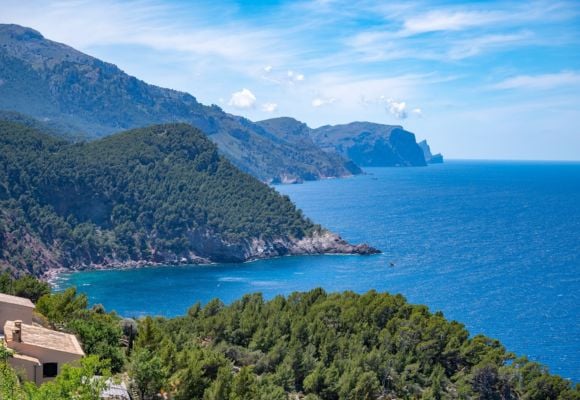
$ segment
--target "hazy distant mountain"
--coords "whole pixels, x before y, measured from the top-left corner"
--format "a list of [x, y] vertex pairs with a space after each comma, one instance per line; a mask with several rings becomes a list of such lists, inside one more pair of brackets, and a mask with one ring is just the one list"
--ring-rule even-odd
[[358, 171], [338, 156], [330, 156], [311, 143], [302, 142], [298, 149], [295, 143], [287, 141], [244, 118], [225, 113], [219, 106], [203, 106], [190, 94], [150, 85], [125, 73], [115, 66], [82, 53], [66, 45], [47, 40], [37, 31], [16, 25], [0, 25], [0, 109], [20, 112], [34, 117], [63, 133], [78, 137], [84, 135], [94, 138], [101, 137], [122, 130], [159, 123], [176, 122], [187, 122], [202, 130], [236, 166], [264, 181], [297, 181], [349, 175]]
[[328, 176], [332, 176], [332, 170], [328, 170], [329, 165], [333, 166], [337, 164], [342, 165], [352, 174], [359, 174], [363, 172], [358, 165], [351, 161], [348, 161], [336, 152], [323, 152], [327, 157], [320, 157], [318, 153], [321, 147], [314, 143], [311, 132], [312, 131], [306, 124], [289, 117], [280, 117], [272, 119], [256, 122], [256, 124], [262, 127], [282, 140], [292, 144], [294, 148], [302, 152], [305, 160], [310, 159], [316, 168]]
[[414, 134], [405, 130], [400, 126], [394, 126], [365, 122], [355, 122], [347, 124], [333, 126], [329, 125], [315, 129], [311, 132], [314, 142], [324, 150], [330, 152], [336, 152], [363, 167], [404, 166], [425, 166], [426, 164], [423, 152], [417, 143]]
[[424, 155], [426, 162], [432, 164], [436, 164], [443, 163], [443, 155], [439, 153], [433, 155], [431, 152], [430, 146], [428, 144], [426, 140], [424, 140], [418, 143], [424, 154]]

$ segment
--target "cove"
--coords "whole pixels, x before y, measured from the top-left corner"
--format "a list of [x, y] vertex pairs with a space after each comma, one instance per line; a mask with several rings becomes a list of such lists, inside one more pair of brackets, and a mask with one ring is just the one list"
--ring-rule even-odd
[[328, 291], [384, 291], [403, 294], [410, 302], [428, 305], [432, 311], [442, 310], [446, 317], [463, 322], [472, 334], [482, 333], [500, 339], [509, 350], [546, 364], [550, 371], [580, 382], [580, 227], [580, 163], [452, 161], [423, 168], [367, 168], [368, 174], [348, 179], [328, 180], [276, 187], [278, 191], [289, 196], [307, 216], [352, 242], [365, 242], [384, 251], [378, 256], [328, 256], [290, 257], [240, 264], [146, 268], [130, 270], [95, 271], [61, 275], [55, 283], [58, 290], [73, 285], [88, 295], [91, 303], [100, 303], [124, 316], [160, 315], [171, 316], [183, 314], [195, 302], [206, 302], [216, 297], [228, 303], [250, 292], [262, 292], [266, 298], [321, 286]]

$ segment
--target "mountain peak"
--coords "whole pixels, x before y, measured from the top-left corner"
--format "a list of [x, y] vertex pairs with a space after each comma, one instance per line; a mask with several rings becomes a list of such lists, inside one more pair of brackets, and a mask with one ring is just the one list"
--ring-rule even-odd
[[23, 41], [36, 40], [40, 40], [44, 39], [43, 35], [39, 32], [31, 28], [25, 27], [15, 24], [0, 24], [0, 36], [8, 36], [15, 40]]

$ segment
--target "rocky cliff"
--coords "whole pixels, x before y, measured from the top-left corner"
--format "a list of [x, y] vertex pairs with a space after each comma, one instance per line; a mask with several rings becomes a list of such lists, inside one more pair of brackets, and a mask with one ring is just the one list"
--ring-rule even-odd
[[351, 160], [362, 167], [409, 166], [425, 166], [426, 162], [422, 151], [416, 142], [415, 135], [405, 130], [400, 126], [394, 126], [365, 122], [354, 122], [349, 124], [339, 125], [328, 125], [312, 130], [312, 135], [314, 142], [327, 152], [337, 152], [341, 155]]
[[431, 152], [430, 146], [428, 144], [426, 140], [424, 140], [418, 143], [420, 148], [422, 149], [426, 162], [430, 164], [438, 164], [443, 163], [443, 155], [439, 153], [433, 155]]
[[334, 169], [328, 169], [328, 165], [341, 165], [350, 174], [354, 175], [362, 173], [360, 167], [353, 162], [335, 152], [322, 152], [326, 155], [324, 158], [317, 156], [316, 157], [309, 155], [315, 147], [317, 152], [321, 150], [319, 146], [313, 141], [312, 130], [304, 123], [289, 117], [280, 117], [256, 122], [257, 125], [274, 135], [279, 139], [291, 144], [296, 149], [302, 153], [305, 159], [310, 159], [314, 164], [313, 166], [322, 173], [324, 177], [331, 177], [336, 176]]

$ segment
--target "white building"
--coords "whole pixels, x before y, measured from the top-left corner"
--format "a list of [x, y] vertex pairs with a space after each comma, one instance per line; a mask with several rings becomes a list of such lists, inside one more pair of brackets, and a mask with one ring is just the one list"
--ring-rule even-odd
[[31, 381], [40, 384], [57, 376], [63, 364], [72, 363], [80, 359], [85, 355], [76, 337], [73, 335], [45, 328], [32, 324], [32, 314], [34, 306], [30, 300], [8, 295], [0, 294], [0, 344], [13, 351], [13, 356], [9, 358], [9, 362], [15, 370]]

